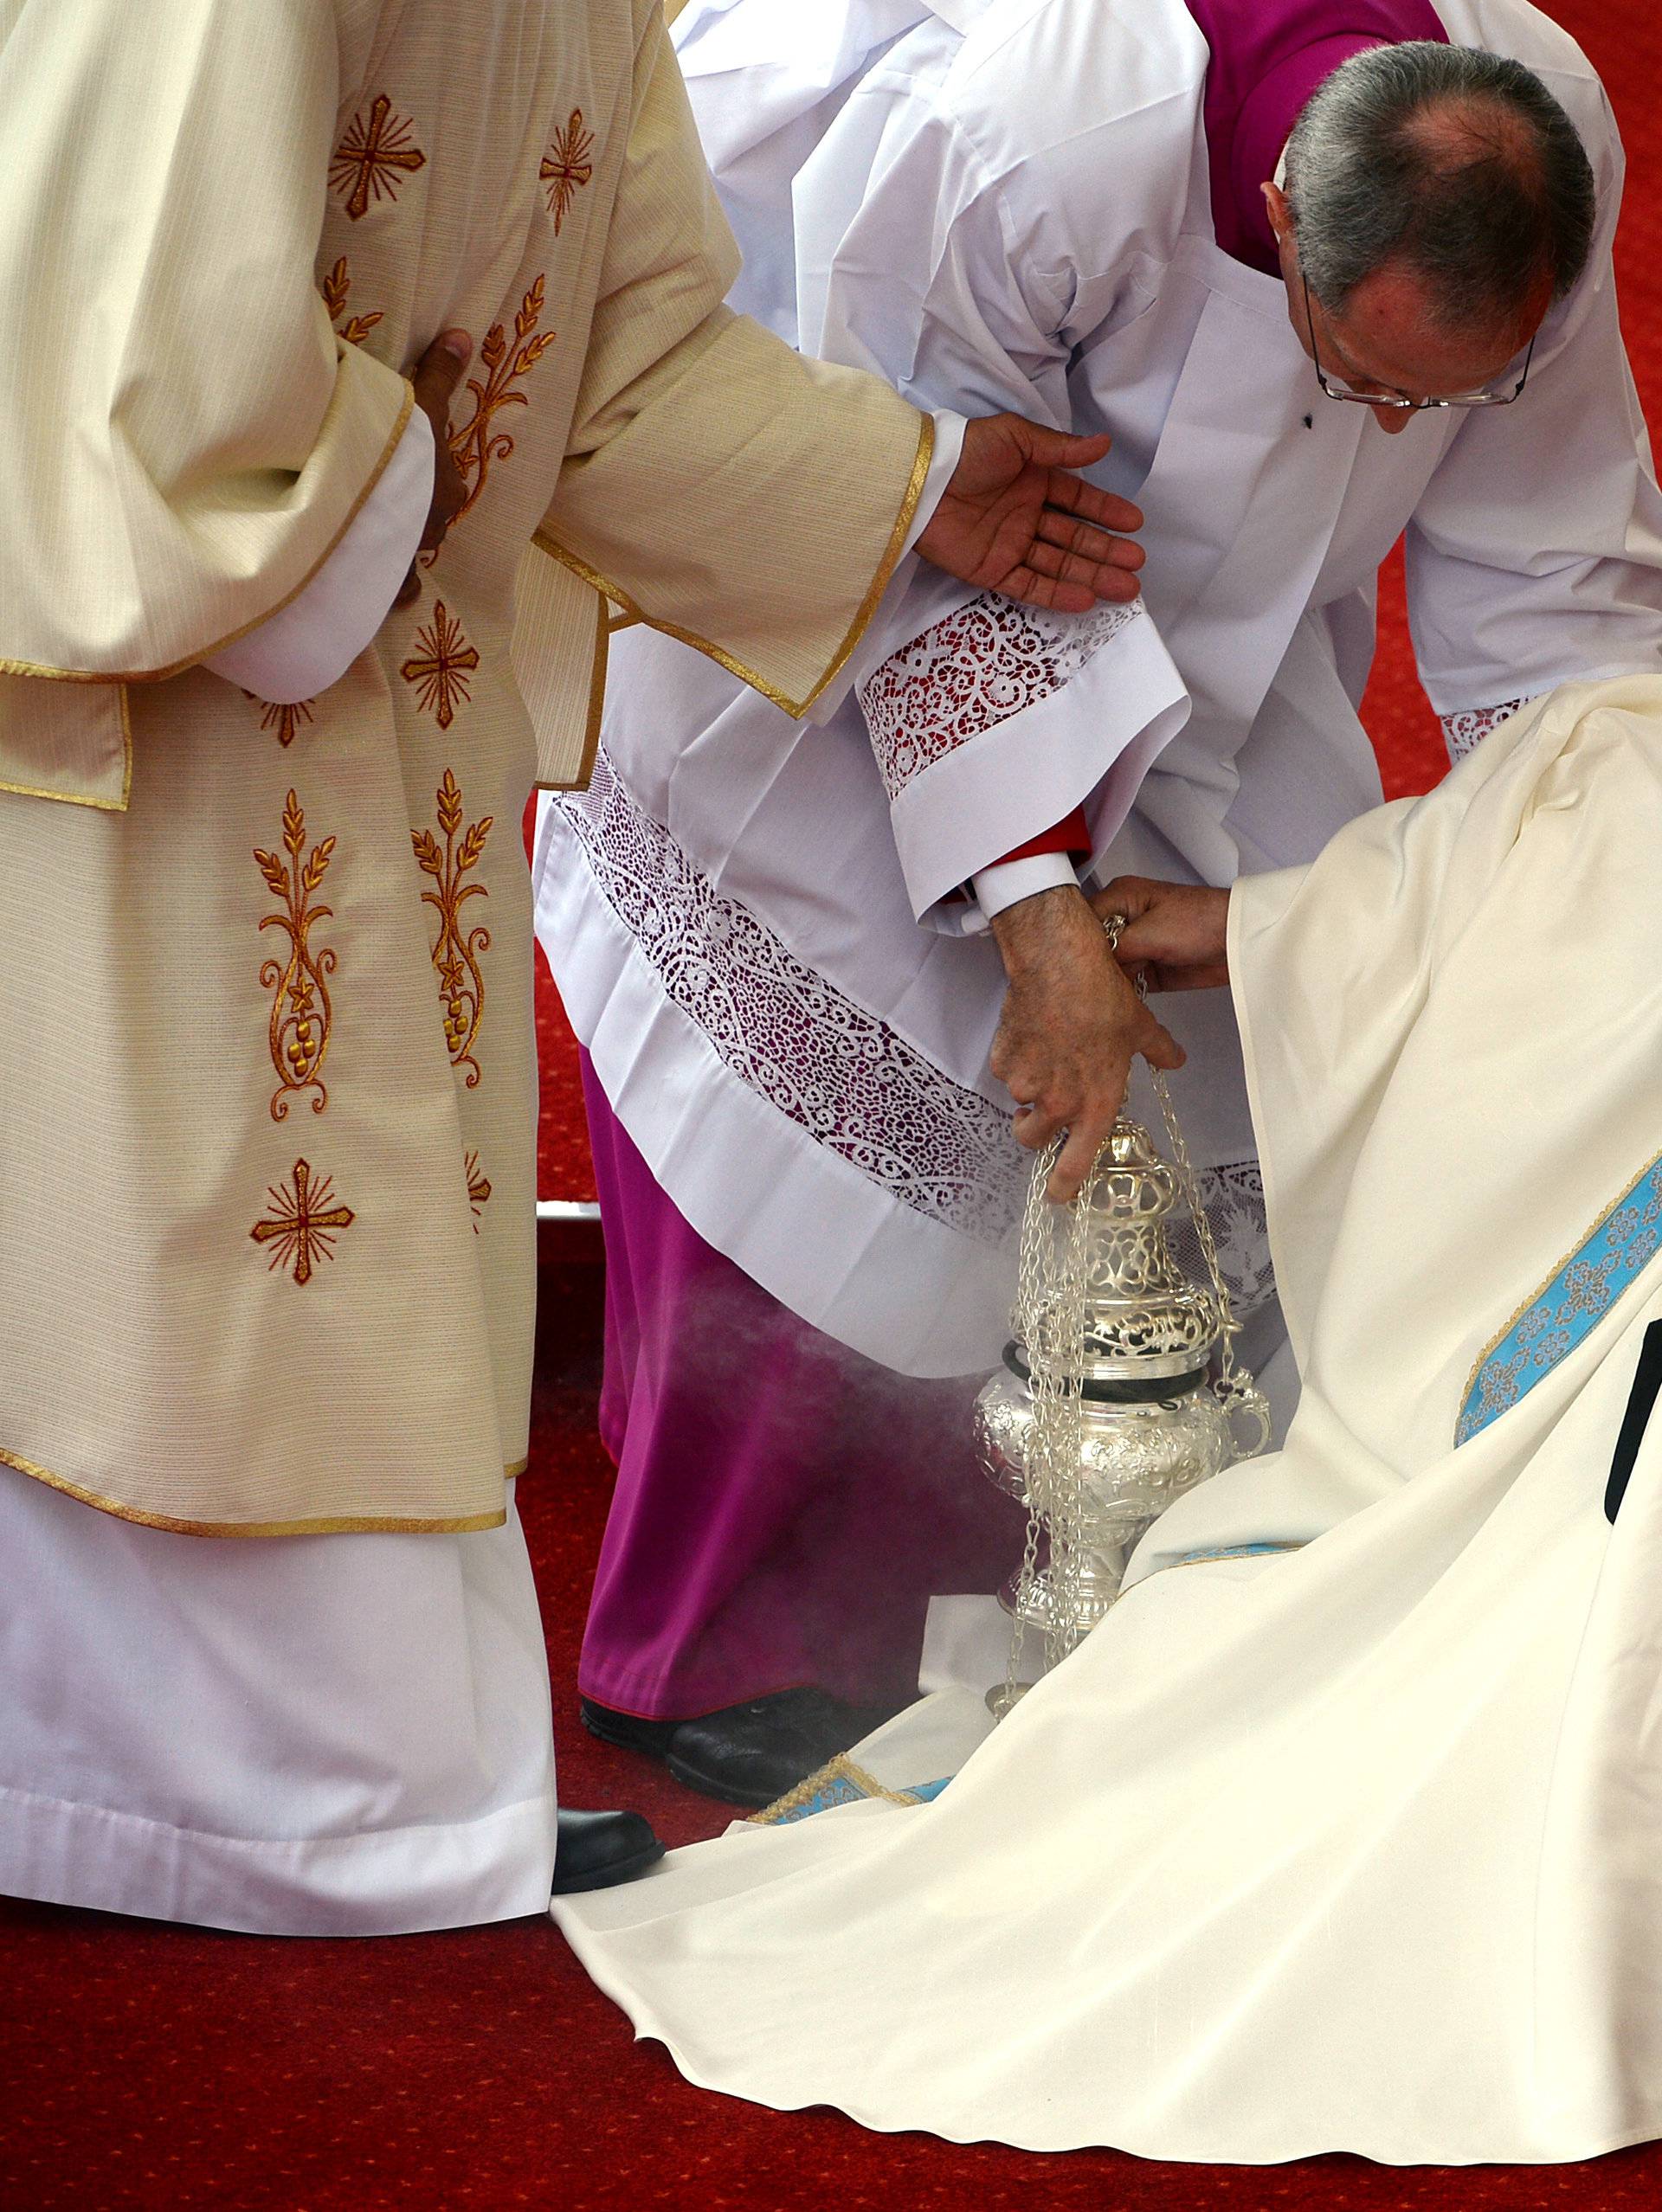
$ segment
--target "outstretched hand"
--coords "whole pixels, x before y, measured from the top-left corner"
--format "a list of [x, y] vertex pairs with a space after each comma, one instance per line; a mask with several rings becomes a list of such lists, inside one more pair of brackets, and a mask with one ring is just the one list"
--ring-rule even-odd
[[1176, 991], [1221, 987], [1229, 983], [1227, 937], [1230, 892], [1221, 890], [1123, 876], [1093, 896], [1090, 903], [1099, 921], [1120, 914], [1128, 922], [1118, 940], [1117, 956], [1122, 967], [1156, 990]]
[[1091, 466], [1105, 457], [1112, 440], [1106, 435], [1075, 438], [1007, 413], [968, 422], [959, 465], [916, 549], [922, 556], [960, 580], [1030, 604], [1068, 613], [1085, 613], [1100, 601], [1128, 604], [1139, 595], [1136, 575], [1144, 558], [1143, 549], [1121, 534], [1139, 530], [1144, 518], [1137, 506], [1067, 472]]

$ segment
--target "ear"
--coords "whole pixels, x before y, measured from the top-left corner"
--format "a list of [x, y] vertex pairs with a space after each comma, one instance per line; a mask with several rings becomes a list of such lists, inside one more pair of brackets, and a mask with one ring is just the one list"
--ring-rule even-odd
[[1296, 227], [1291, 202], [1283, 190], [1272, 182], [1266, 182], [1261, 188], [1272, 230], [1279, 244], [1285, 244], [1293, 233]]

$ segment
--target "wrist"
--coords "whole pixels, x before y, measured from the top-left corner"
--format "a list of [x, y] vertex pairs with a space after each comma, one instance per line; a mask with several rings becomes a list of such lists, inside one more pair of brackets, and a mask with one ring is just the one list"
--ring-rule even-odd
[[1009, 973], [1041, 958], [1062, 939], [1074, 936], [1082, 922], [1098, 938], [1102, 930], [1077, 882], [1046, 887], [1001, 910], [989, 923]]
[[921, 550], [922, 541], [931, 533], [938, 510], [951, 485], [961, 461], [967, 424], [966, 419], [950, 410], [936, 410], [932, 417], [934, 428], [932, 455], [928, 473], [903, 546], [903, 555]]

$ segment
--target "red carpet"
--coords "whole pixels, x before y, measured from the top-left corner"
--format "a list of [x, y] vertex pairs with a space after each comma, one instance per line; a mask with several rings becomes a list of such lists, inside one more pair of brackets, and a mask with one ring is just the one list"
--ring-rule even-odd
[[545, 1199], [592, 1202], [596, 1199], [594, 1174], [589, 1151], [576, 1043], [540, 948], [536, 957], [536, 1007], [541, 1083], [538, 1128], [538, 1196]]
[[[634, 2045], [623, 2017], [588, 1983], [547, 1921], [392, 1940], [299, 1943], [225, 1936], [35, 1906], [0, 1903], [0, 2208], [15, 2212], [450, 2212], [450, 2208], [544, 2207], [554, 2212], [1652, 2212], [1662, 2189], [1662, 2152], [1629, 2151], [1585, 2170], [1394, 2172], [1341, 2157], [1267, 2170], [1155, 2166], [1104, 2151], [1042, 2158], [997, 2146], [953, 2148], [920, 2136], [873, 2138], [836, 2113], [777, 2114], [692, 2091], [655, 2044]], [[536, 1451], [522, 1495], [545, 1611], [562, 1749], [562, 1787], [573, 1803], [636, 1803], [678, 1843], [719, 1831], [725, 1810], [678, 1790], [647, 1763], [595, 1744], [575, 1722], [577, 1635], [605, 1508], [609, 1470], [593, 1438], [595, 1347], [566, 1318], [595, 1310], [594, 1286], [570, 1271], [545, 1285], [551, 1323], [540, 1364]], [[835, 1960], [826, 1960], [826, 2001], [834, 2002]]]
[[[778, 2116], [691, 2091], [655, 2046], [633, 2047], [622, 2017], [589, 1985], [545, 1921], [393, 1942], [277, 1944], [0, 1901], [0, 2212], [119, 2212], [119, 2208], [216, 2208], [216, 2212], [448, 2212], [448, 2207], [558, 2207], [562, 2212], [726, 2211], [1103, 2212], [1627, 2212], [1662, 2203], [1662, 2149], [1639, 2149], [1582, 2168], [1397, 2172], [1336, 2157], [1262, 2171], [1153, 2166], [1103, 2152], [1042, 2159], [999, 2148], [957, 2149], [922, 2138], [871, 2138], [831, 2112]], [[576, 1724], [573, 1684], [578, 1630], [605, 1509], [609, 1470], [593, 1438], [596, 1272], [577, 1264], [546, 1276], [533, 1469], [521, 1492], [545, 1610], [568, 1799], [640, 1804], [673, 1842], [718, 1831], [725, 1814], [658, 1778], [658, 1770], [592, 1742]], [[1606, 74], [1627, 138], [1632, 168], [1620, 269], [1627, 325], [1647, 407], [1662, 405], [1662, 142], [1646, 138], [1662, 82], [1662, 27], [1651, 0], [1555, 0], [1549, 10], [1576, 32]], [[1424, 789], [1441, 769], [1440, 740], [1411, 674], [1397, 592], [1387, 582], [1383, 652], [1365, 709], [1390, 792]], [[538, 1005], [545, 1053], [541, 1190], [549, 1198], [592, 1197], [570, 1038], [544, 974]], [[835, 1960], [826, 1961], [826, 2001], [834, 2002]]]

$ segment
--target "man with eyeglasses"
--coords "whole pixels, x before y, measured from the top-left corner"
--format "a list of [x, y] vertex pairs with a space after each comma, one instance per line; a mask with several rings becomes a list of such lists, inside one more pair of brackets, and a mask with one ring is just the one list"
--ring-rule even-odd
[[544, 813], [539, 926], [588, 1061], [615, 1324], [605, 1420], [622, 1470], [583, 1662], [590, 1724], [706, 1783], [768, 1793], [911, 1686], [928, 1594], [993, 1586], [963, 1411], [1004, 1343], [1027, 1151], [1068, 1130], [1052, 1189], [1068, 1195], [1114, 1120], [1135, 1056], [1189, 1064], [1178, 1096], [1238, 1310], [1284, 1418], [1297, 1392], [1274, 1287], [1238, 1038], [1222, 993], [1143, 1007], [1108, 953], [1092, 888], [1119, 874], [1212, 884], [1310, 858], [1382, 792], [1358, 708], [1374, 653], [1376, 572], [1403, 530], [1420, 672], [1456, 754], [1522, 702], [1567, 681], [1654, 668], [1662, 643], [1662, 511], [1617, 318], [1611, 259], [1624, 164], [1609, 103], [1575, 42], [1522, 0], [690, 0], [673, 31], [704, 140], [748, 260], [738, 299], [808, 352], [875, 369], [922, 405], [1008, 408], [1115, 441], [1092, 477], [1143, 510], [1141, 595], [1082, 614], [1011, 609], [923, 576], [862, 648], [854, 702], [806, 732], [668, 640], [619, 636], [596, 789]]

